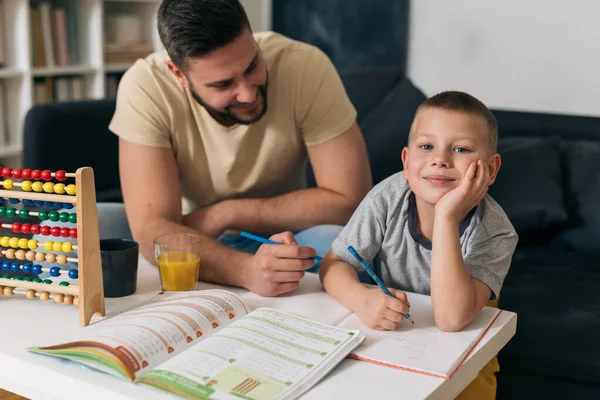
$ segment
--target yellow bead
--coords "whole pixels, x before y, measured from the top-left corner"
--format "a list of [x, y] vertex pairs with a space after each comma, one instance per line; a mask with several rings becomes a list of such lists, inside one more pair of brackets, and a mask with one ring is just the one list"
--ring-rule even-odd
[[21, 182], [21, 189], [28, 192], [32, 190], [31, 185], [32, 187], [32, 182], [28, 180], [25, 180]]
[[22, 248], [23, 249], [27, 249], [28, 247], [28, 239], [24, 238], [20, 238], [18, 241], [18, 247]]
[[0, 245], [4, 247], [8, 247], [9, 246], [9, 242], [10, 238], [7, 236], [2, 236], [4, 237], [0, 238]]
[[66, 189], [67, 194], [71, 195], [75, 195], [76, 193], [76, 186], [74, 184], [71, 184], [67, 185], [65, 189]]
[[65, 252], [71, 252], [73, 250], [71, 242], [65, 242], [63, 243], [62, 244], [62, 251]]
[[54, 241], [52, 250], [56, 251], [54, 252], [58, 252], [62, 251], [62, 242], [55, 242]]
[[62, 183], [58, 183], [54, 185], [54, 192], [57, 194], [64, 194], [65, 192], [65, 185]]
[[34, 239], [30, 239], [28, 242], [28, 248], [34, 250], [32, 249], [36, 249], [38, 246], [38, 241]]
[[45, 182], [43, 185], [43, 190], [47, 193], [54, 193], [54, 183], [52, 182]]
[[11, 179], [5, 179], [3, 182], [3, 184], [4, 188], [9, 190], [14, 188], [13, 187], [14, 181]]
[[44, 242], [44, 250], [49, 251], [53, 250], [53, 241], [48, 240]]
[[9, 246], [14, 248], [18, 248], [19, 246], [19, 238], [15, 237], [11, 237], [9, 240]]
[[38, 192], [42, 192], [43, 190], [43, 186], [42, 182], [38, 181], [34, 181], [31, 186], [33, 190], [33, 191]]

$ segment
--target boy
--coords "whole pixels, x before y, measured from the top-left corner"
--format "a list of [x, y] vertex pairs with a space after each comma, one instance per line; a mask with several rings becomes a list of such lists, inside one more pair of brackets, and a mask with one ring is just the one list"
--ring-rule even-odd
[[[389, 177], [374, 187], [365, 198], [333, 244], [330, 251], [321, 263], [320, 278], [326, 291], [358, 315], [366, 326], [379, 330], [393, 330], [410, 310], [406, 295], [401, 290], [431, 295], [435, 324], [444, 331], [459, 331], [469, 324], [490, 300], [496, 302], [519, 237], [503, 210], [487, 193], [488, 186], [494, 182], [501, 164], [500, 156], [496, 153], [497, 127], [495, 117], [484, 104], [466, 93], [449, 91], [434, 95], [418, 108], [410, 132], [407, 146], [402, 151], [403, 171]], [[477, 398], [495, 398], [496, 385], [494, 373], [499, 368], [495, 357], [480, 373], [478, 378], [461, 394], [465, 396], [470, 392]], [[360, 283], [357, 272], [363, 269], [347, 249], [351, 244], [368, 264], [373, 264], [375, 272], [390, 289], [395, 297], [386, 295], [380, 288], [369, 289]]]

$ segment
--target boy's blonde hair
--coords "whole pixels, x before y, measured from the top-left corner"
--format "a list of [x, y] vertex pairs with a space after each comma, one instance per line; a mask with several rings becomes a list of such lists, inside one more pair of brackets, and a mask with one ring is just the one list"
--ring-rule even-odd
[[[497, 150], [498, 134], [498, 130], [496, 118], [490, 110], [478, 99], [464, 92], [456, 91], [444, 91], [433, 96], [422, 103], [417, 109], [415, 116], [423, 109], [430, 108], [434, 108], [451, 111], [461, 112], [481, 119], [487, 125], [488, 141], [489, 149], [493, 155]], [[413, 132], [413, 127], [410, 128], [409, 142]]]

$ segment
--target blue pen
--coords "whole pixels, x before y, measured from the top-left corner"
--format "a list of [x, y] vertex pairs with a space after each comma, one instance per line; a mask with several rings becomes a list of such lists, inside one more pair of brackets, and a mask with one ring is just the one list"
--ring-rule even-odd
[[[278, 242], [277, 242], [258, 236], [245, 232], [241, 232], [240, 235], [247, 238], [266, 244], [283, 244]], [[317, 261], [321, 261], [322, 257], [316, 255], [312, 258]]]
[[[371, 268], [366, 264], [362, 258], [352, 246], [348, 246], [349, 251], [359, 262], [365, 270], [383, 291], [388, 295], [395, 297], [377, 276]], [[413, 324], [415, 323], [411, 318], [409, 313], [405, 314], [405, 318]]]

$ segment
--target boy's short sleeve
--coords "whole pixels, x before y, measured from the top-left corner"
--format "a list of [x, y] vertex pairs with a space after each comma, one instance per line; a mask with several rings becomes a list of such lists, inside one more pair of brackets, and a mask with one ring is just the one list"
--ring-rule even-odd
[[363, 200], [339, 235], [333, 242], [331, 247], [333, 251], [339, 259], [351, 265], [358, 271], [362, 271], [363, 267], [359, 263], [348, 250], [348, 246], [352, 246], [358, 253], [367, 265], [371, 265], [380, 250], [385, 232], [385, 216], [380, 207], [374, 200], [372, 195], [368, 194]]
[[319, 144], [345, 133], [356, 121], [357, 113], [347, 94], [342, 81], [334, 66], [326, 54], [316, 47], [307, 57], [299, 77], [296, 104], [296, 114], [305, 144], [309, 146]]
[[171, 147], [171, 142], [168, 118], [168, 110], [164, 95], [152, 74], [151, 68], [141, 60], [135, 63], [123, 76], [120, 81], [116, 99], [116, 109], [108, 128], [118, 136], [132, 143], [157, 147]]
[[490, 300], [494, 300], [498, 298], [502, 286], [505, 278], [509, 270], [513, 254], [517, 245], [518, 240], [518, 236], [514, 230], [508, 227], [497, 228], [493, 230], [488, 226], [483, 226], [479, 227], [483, 230], [474, 236], [472, 242], [470, 243], [464, 256], [465, 267], [472, 278], [479, 280], [488, 286], [492, 292]]

